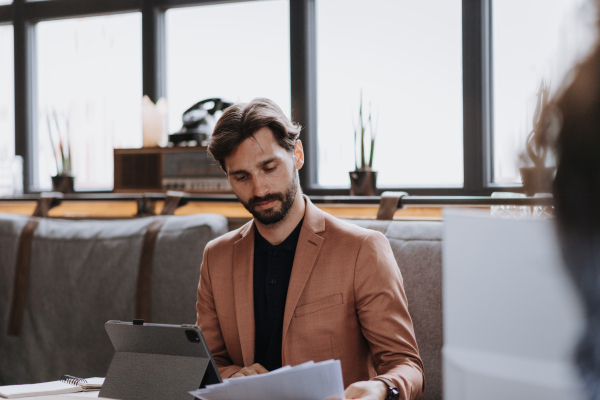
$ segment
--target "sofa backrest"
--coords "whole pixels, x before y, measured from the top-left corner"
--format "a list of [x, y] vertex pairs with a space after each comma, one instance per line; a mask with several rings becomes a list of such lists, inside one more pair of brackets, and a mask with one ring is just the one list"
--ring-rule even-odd
[[421, 357], [424, 365], [426, 386], [422, 400], [428, 400], [441, 399], [443, 395], [442, 376], [442, 347], [443, 331], [442, 308], [442, 271], [441, 244], [443, 223], [436, 221], [381, 221], [347, 220], [357, 225], [382, 231], [388, 239], [403, 277], [405, 291], [407, 296], [409, 310], [413, 323]]
[[0, 213], [0, 385], [39, 382], [57, 380], [64, 374], [82, 377], [105, 376], [114, 352], [103, 324], [109, 320], [131, 321], [134, 317], [134, 308], [138, 268], [143, 239], [148, 226], [158, 218], [165, 218], [156, 242], [152, 267], [151, 295], [150, 299], [152, 323], [196, 324], [196, 294], [203, 251], [206, 243], [227, 232], [227, 220], [223, 216], [208, 214], [101, 221], [73, 221], [41, 218], [33, 237], [25, 308], [20, 334], [16, 336], [6, 335], [12, 299], [15, 263], [19, 236], [29, 217]]
[[[29, 218], [11, 214], [0, 214], [0, 361], [0, 385], [56, 380], [63, 374], [88, 377], [104, 376], [114, 353], [103, 324], [110, 319], [131, 320], [134, 316], [134, 299], [138, 266], [144, 233], [155, 217], [110, 221], [74, 221], [42, 219], [34, 235], [25, 312], [20, 336], [7, 336], [7, 329], [12, 297], [16, 250], [20, 234]], [[441, 351], [442, 346], [441, 249], [442, 223], [426, 221], [372, 221], [348, 220], [356, 225], [385, 231], [402, 275], [421, 356], [425, 367], [426, 385], [424, 400], [442, 399], [442, 374]], [[227, 219], [217, 215], [195, 215], [182, 217], [167, 217], [158, 237], [154, 254], [151, 303], [153, 323], [195, 324], [196, 291], [203, 251], [206, 244], [227, 231]]]

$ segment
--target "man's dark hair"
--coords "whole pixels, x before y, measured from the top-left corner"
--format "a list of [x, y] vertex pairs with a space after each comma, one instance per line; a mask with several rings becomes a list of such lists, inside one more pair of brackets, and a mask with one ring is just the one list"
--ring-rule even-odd
[[302, 128], [288, 119], [277, 105], [271, 100], [264, 98], [256, 98], [250, 102], [237, 104], [226, 109], [217, 123], [209, 143], [208, 152], [220, 165], [225, 171], [225, 158], [235, 151], [242, 142], [251, 137], [259, 130], [264, 127], [270, 128], [279, 145], [289, 152], [293, 152], [294, 146]]

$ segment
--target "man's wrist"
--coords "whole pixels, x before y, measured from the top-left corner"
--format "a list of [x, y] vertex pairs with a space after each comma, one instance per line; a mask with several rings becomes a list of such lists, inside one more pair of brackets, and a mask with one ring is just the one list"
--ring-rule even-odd
[[234, 374], [238, 373], [243, 367], [240, 367], [236, 365], [232, 365], [221, 374], [222, 378], [225, 379], [231, 378]]
[[380, 382], [385, 385], [387, 392], [387, 394], [384, 400], [397, 400], [399, 397], [399, 392], [397, 388], [394, 383], [390, 380], [385, 378], [376, 377], [371, 379], [375, 380]]

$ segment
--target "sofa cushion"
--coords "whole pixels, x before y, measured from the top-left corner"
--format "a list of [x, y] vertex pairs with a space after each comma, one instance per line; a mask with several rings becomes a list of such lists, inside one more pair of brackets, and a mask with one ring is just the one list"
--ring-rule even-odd
[[442, 358], [441, 354], [443, 337], [442, 302], [442, 274], [441, 243], [443, 222], [433, 221], [380, 221], [348, 220], [356, 225], [381, 231], [385, 230], [384, 234], [388, 239], [403, 277], [405, 291], [407, 296], [409, 311], [412, 318], [419, 350], [424, 366], [426, 386], [425, 393], [421, 400], [441, 399], [443, 391], [442, 380]]
[[157, 218], [166, 218], [157, 239], [152, 266], [151, 303], [152, 323], [194, 324], [196, 319], [195, 304], [200, 265], [204, 248], [207, 242], [227, 232], [227, 219], [221, 216], [208, 214], [102, 221], [74, 221], [42, 218], [33, 237], [25, 311], [19, 336], [7, 336], [7, 329], [13, 292], [14, 269], [19, 236], [29, 217], [10, 214], [0, 214], [0, 361], [0, 385], [38, 382], [56, 380], [65, 374], [83, 377], [104, 376], [112, 359], [113, 349], [103, 326], [108, 319], [130, 321], [134, 318], [135, 292], [142, 241], [148, 225]]

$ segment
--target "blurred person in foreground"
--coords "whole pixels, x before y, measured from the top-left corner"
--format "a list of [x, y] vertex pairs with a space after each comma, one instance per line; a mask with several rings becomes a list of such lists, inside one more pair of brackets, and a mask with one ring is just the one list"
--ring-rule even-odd
[[301, 191], [298, 172], [305, 162], [302, 144], [298, 138], [300, 127], [289, 120], [274, 102], [260, 98], [246, 104], [238, 104], [226, 109], [216, 125], [208, 150], [224, 171], [236, 196], [254, 218], [247, 224], [212, 241], [206, 246], [201, 267], [197, 306], [197, 324], [202, 330], [222, 377], [233, 378], [269, 372], [285, 365], [296, 365], [312, 360], [316, 362], [337, 358], [341, 361], [346, 398], [367, 400], [418, 399], [424, 391], [423, 365], [420, 358], [400, 273], [387, 238], [381, 233], [342, 222], [317, 208]]
[[[580, 372], [589, 399], [600, 399], [600, 49], [597, 43], [590, 56], [575, 69], [573, 79], [566, 89], [554, 100], [550, 112], [561, 122], [557, 143], [558, 167], [554, 187], [556, 214], [565, 262], [582, 298], [586, 319], [586, 326], [576, 351], [575, 360]], [[596, 8], [600, 11], [600, 1], [596, 0]]]

